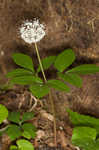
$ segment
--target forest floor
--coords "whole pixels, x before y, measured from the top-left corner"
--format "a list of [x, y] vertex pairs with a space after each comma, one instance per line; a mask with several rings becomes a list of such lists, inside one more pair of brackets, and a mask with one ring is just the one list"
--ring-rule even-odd
[[[72, 127], [70, 124], [70, 122], [66, 122], [68, 121], [62, 119], [63, 117], [63, 116], [59, 118], [58, 117], [56, 118], [57, 126], [57, 149], [54, 144], [53, 124], [53, 116], [51, 112], [50, 114], [51, 110], [50, 103], [47, 101], [49, 101], [47, 96], [43, 99], [39, 100], [34, 98], [29, 91], [25, 88], [18, 86], [16, 86], [12, 89], [0, 92], [0, 104], [4, 104], [8, 109], [10, 111], [18, 111], [22, 112], [33, 111], [34, 113], [34, 119], [27, 121], [33, 123], [33, 125], [35, 125], [37, 129], [37, 135], [35, 139], [31, 141], [36, 149], [55, 150], [63, 150], [61, 149], [68, 150], [79, 150], [74, 146], [72, 145], [71, 141], [72, 131]], [[3, 135], [0, 139], [0, 150], [7, 150], [8, 148], [11, 144], [11, 142], [8, 136], [7, 135]], [[3, 126], [4, 126], [5, 123], [3, 123], [0, 128]], [[32, 103], [31, 101], [32, 99]], [[50, 109], [50, 113], [49, 111]], [[57, 102], [58, 104], [58, 101]]]
[[[18, 52], [26, 54], [32, 57], [35, 64], [33, 65], [37, 65], [37, 56], [36, 58], [34, 47], [26, 44], [20, 39], [18, 30], [20, 25], [23, 21], [28, 19], [30, 20], [36, 17], [41, 19], [39, 20], [45, 23], [47, 27], [47, 34], [45, 38], [38, 45], [40, 52], [41, 58], [45, 57], [49, 55], [56, 55], [62, 51], [67, 48], [72, 48], [76, 54], [77, 59], [74, 65], [75, 66], [79, 64], [90, 63], [99, 65], [99, 0], [63, 0], [58, 1], [56, 0], [49, 0], [44, 2], [44, 0], [35, 0], [37, 1], [29, 0], [22, 0], [24, 1], [16, 0], [0, 0], [0, 87], [2, 88], [1, 84], [6, 84], [7, 80], [5, 76], [9, 71], [16, 67], [11, 58], [13, 53]], [[71, 93], [67, 95], [54, 92], [57, 127], [57, 140], [58, 148], [54, 150], [56, 150], [60, 150], [64, 148], [66, 150], [80, 150], [71, 144], [71, 140], [73, 127], [70, 122], [68, 115], [66, 112], [66, 108], [72, 108], [77, 111], [83, 114], [87, 114], [99, 117], [99, 73], [95, 76], [89, 76], [85, 77], [83, 86], [80, 90], [75, 89], [73, 95]], [[35, 114], [33, 120], [30, 120], [31, 123], [36, 126], [37, 130], [37, 135], [36, 139], [31, 141], [35, 147], [41, 150], [42, 146], [44, 150], [50, 150], [55, 148], [54, 142], [53, 125], [53, 117], [49, 100], [48, 95], [43, 99], [35, 101], [32, 97], [32, 104], [30, 106], [31, 94], [26, 87], [15, 86], [12, 88], [4, 91], [0, 90], [0, 104], [4, 104], [8, 109], [10, 111], [21, 111], [23, 112], [33, 110], [34, 114]], [[11, 142], [6, 134], [0, 138], [0, 150], [7, 150]], [[53, 70], [50, 72], [47, 77], [52, 78], [51, 73], [53, 74]]]

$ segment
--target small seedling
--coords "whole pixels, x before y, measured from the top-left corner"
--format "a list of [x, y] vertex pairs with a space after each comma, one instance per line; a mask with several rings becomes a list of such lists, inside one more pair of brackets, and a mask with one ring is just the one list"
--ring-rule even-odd
[[12, 145], [10, 146], [10, 150], [25, 150], [29, 149], [30, 150], [34, 150], [34, 148], [32, 144], [28, 141], [26, 141], [32, 138], [33, 139], [35, 138], [36, 134], [36, 128], [32, 123], [28, 123], [25, 121], [31, 120], [34, 116], [33, 112], [27, 112], [23, 113], [22, 117], [20, 114], [20, 112], [9, 112], [8, 114], [8, 111], [6, 107], [4, 105], [0, 104], [0, 125], [5, 119], [8, 119], [9, 122], [10, 120], [10, 124], [5, 127], [1, 129], [0, 130], [0, 136], [5, 133], [9, 136], [11, 141], [13, 141], [21, 137], [24, 137], [26, 140], [23, 139], [17, 140], [17, 147], [16, 145]]
[[34, 115], [33, 112], [26, 112], [22, 115], [22, 119], [20, 113], [21, 112], [10, 112], [8, 116], [8, 121], [12, 122], [7, 126], [7, 127], [5, 131], [2, 132], [4, 132], [10, 137], [11, 141], [15, 140], [20, 137], [23, 137], [27, 139], [31, 139], [31, 138], [33, 139], [36, 135], [36, 130], [35, 125], [34, 127], [31, 123], [27, 123], [25, 122], [33, 118]]
[[[24, 137], [26, 140], [23, 139], [17, 140], [17, 147], [16, 145], [12, 145], [10, 146], [10, 150], [25, 150], [29, 149], [30, 150], [34, 150], [34, 148], [32, 144], [27, 140], [31, 139], [31, 138], [34, 139], [36, 135], [36, 130], [35, 126], [30, 123], [27, 123], [25, 122], [33, 118], [34, 115], [33, 112], [26, 112], [21, 116], [19, 112], [10, 112], [8, 116], [8, 119], [11, 123], [4, 128], [3, 131], [1, 128], [0, 134], [1, 136], [4, 132], [5, 133], [9, 136], [11, 141], [13, 141], [20, 138]], [[2, 111], [3, 113], [2, 114], [4, 114], [0, 119], [1, 123], [6, 117], [7, 119], [7, 111], [3, 105], [2, 108], [1, 107], [0, 105], [0, 107], [3, 111]], [[0, 111], [0, 115], [1, 117], [1, 110]]]
[[99, 119], [96, 119], [96, 118], [85, 115], [81, 115], [76, 112], [74, 112], [69, 109], [66, 111], [69, 113], [70, 119], [72, 123], [74, 126], [72, 138], [72, 145], [73, 143], [76, 147], [77, 146], [83, 150], [99, 150]]

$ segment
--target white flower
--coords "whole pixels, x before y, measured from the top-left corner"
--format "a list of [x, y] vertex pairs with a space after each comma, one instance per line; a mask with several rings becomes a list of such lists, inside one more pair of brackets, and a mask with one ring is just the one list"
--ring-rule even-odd
[[44, 25], [39, 23], [39, 20], [35, 19], [34, 21], [29, 21], [27, 20], [24, 22], [19, 30], [20, 30], [21, 38], [26, 42], [30, 44], [38, 42], [45, 36], [45, 29]]

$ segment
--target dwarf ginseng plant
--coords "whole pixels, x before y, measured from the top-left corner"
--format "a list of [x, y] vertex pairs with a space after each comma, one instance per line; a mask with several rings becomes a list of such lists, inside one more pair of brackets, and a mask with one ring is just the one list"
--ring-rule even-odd
[[[37, 69], [34, 69], [33, 61], [32, 61], [31, 57], [21, 53], [17, 53], [13, 54], [13, 57], [12, 57], [15, 63], [21, 67], [16, 69], [11, 72], [8, 73], [7, 76], [8, 77], [12, 80], [9, 81], [15, 84], [28, 85], [30, 90], [35, 97], [40, 98], [41, 98], [46, 95], [49, 94], [49, 97], [52, 108], [54, 119], [54, 132], [55, 146], [56, 144], [56, 121], [55, 116], [54, 103], [52, 98], [51, 89], [55, 88], [57, 90], [68, 92], [70, 91], [70, 89], [67, 85], [66, 82], [68, 82], [73, 85], [79, 88], [82, 86], [82, 80], [79, 75], [82, 74], [89, 74], [99, 72], [99, 67], [93, 64], [87, 64], [81, 65], [69, 70], [67, 70], [70, 65], [75, 61], [75, 55], [72, 49], [68, 49], [63, 51], [62, 53], [57, 56], [51, 56], [47, 57], [42, 60], [40, 59], [39, 50], [38, 52], [37, 42], [39, 42], [45, 35], [44, 26], [41, 24], [40, 24], [38, 20], [33, 20], [35, 21], [28, 21], [24, 22], [24, 23], [20, 29], [21, 37], [23, 40], [29, 44], [34, 44], [37, 55], [38, 61], [39, 63]], [[44, 70], [48, 70], [51, 65], [53, 65], [57, 72], [57, 76], [56, 79], [48, 80], [47, 79]], [[42, 72], [43, 77], [43, 81], [39, 76], [39, 72]]]

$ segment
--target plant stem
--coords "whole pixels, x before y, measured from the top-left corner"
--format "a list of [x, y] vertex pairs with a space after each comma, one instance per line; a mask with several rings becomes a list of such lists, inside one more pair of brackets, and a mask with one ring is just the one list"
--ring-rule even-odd
[[[54, 119], [54, 142], [55, 146], [57, 146], [56, 137], [56, 118], [54, 104], [52, 94], [51, 89], [49, 93], [49, 98], [51, 105]], [[40, 66], [41, 70], [44, 80], [45, 84], [47, 81], [44, 71], [41, 61], [38, 49], [37, 45], [35, 42], [35, 47], [38, 59]]]
[[8, 124], [7, 126], [1, 129], [0, 128], [0, 132], [2, 132], [6, 130], [9, 126]]
[[35, 42], [35, 47], [38, 59], [42, 73], [43, 77], [45, 82], [47, 82], [47, 81], [44, 71], [41, 61], [38, 49], [37, 44]]
[[53, 122], [54, 120], [54, 142], [55, 146], [57, 146], [56, 135], [56, 117], [54, 105], [52, 94], [51, 89], [49, 93], [49, 98], [51, 105], [54, 119]]

